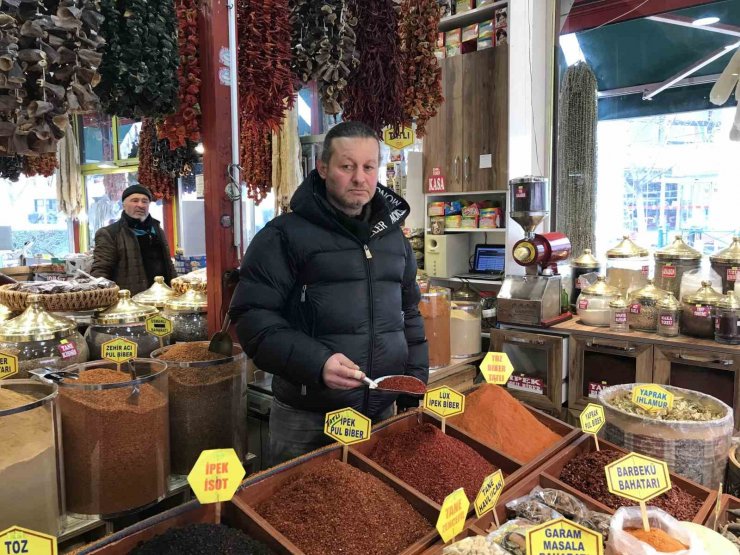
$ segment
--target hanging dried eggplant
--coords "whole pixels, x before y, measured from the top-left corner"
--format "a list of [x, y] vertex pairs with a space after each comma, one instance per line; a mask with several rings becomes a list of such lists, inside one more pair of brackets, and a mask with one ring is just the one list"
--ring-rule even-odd
[[194, 165], [200, 161], [200, 157], [195, 151], [196, 143], [187, 139], [184, 145], [173, 149], [171, 147], [168, 139], [156, 139], [152, 144], [154, 167], [160, 171], [175, 177], [190, 175]]
[[8, 156], [2, 155], [0, 158], [0, 179], [7, 179], [13, 182], [17, 182], [18, 181], [23, 168], [23, 163], [24, 157], [20, 156]]
[[361, 121], [380, 133], [385, 126], [402, 127], [404, 118], [404, 87], [401, 71], [402, 57], [397, 38], [397, 28], [398, 18], [394, 0], [376, 0], [372, 2], [361, 0], [348, 0], [347, 6], [362, 24], [357, 26], [357, 45], [360, 63], [356, 71], [350, 75], [342, 104], [344, 109], [343, 119]]
[[155, 199], [170, 199], [174, 194], [175, 181], [172, 175], [162, 171], [157, 167], [154, 158], [154, 146], [157, 140], [155, 124], [151, 119], [146, 118], [142, 121], [142, 125], [139, 137], [138, 154], [139, 159], [138, 174], [138, 179], [140, 183], [148, 188]]
[[435, 53], [435, 44], [440, 18], [439, 0], [402, 0], [398, 29], [399, 41], [403, 62], [401, 68], [405, 88], [404, 101], [404, 117], [406, 125], [410, 125], [412, 121], [416, 121], [416, 134], [420, 137], [424, 137], [426, 122], [436, 115], [438, 107], [443, 101], [441, 82], [441, 68]]
[[240, 164], [242, 168], [241, 179], [247, 183], [248, 195], [258, 206], [270, 191], [272, 183], [272, 133], [268, 128], [249, 122], [242, 122], [240, 137]]
[[342, 110], [340, 102], [350, 75], [359, 66], [355, 29], [358, 21], [356, 15], [349, 10], [344, 0], [327, 0], [323, 2], [312, 2], [308, 0], [293, 0], [291, 12], [293, 62], [292, 69], [299, 83], [306, 85], [310, 80], [316, 80], [324, 111], [328, 114], [335, 115]]

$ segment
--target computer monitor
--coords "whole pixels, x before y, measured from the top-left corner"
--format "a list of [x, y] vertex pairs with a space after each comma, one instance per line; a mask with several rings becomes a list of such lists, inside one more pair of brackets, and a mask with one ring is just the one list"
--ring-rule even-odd
[[473, 272], [485, 274], [496, 274], [503, 273], [505, 268], [506, 249], [505, 245], [497, 244], [477, 244], [475, 250]]

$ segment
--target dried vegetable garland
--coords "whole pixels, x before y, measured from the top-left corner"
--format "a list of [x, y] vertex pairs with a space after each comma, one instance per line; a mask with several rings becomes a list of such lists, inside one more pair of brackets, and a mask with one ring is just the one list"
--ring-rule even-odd
[[292, 26], [292, 69], [299, 82], [304, 85], [312, 80], [316, 81], [323, 108], [327, 114], [336, 115], [342, 110], [340, 99], [348, 83], [349, 76], [359, 65], [355, 31], [358, 21], [357, 16], [348, 9], [345, 0], [327, 0], [323, 2], [313, 2], [309, 0], [293, 0], [291, 10], [290, 22]]
[[272, 133], [263, 127], [246, 122], [242, 122], [240, 141], [240, 164], [242, 168], [241, 179], [247, 183], [247, 194], [250, 199], [254, 200], [257, 205], [263, 200], [271, 190], [272, 178]]
[[357, 28], [357, 41], [360, 63], [356, 71], [350, 75], [346, 91], [346, 97], [342, 103], [344, 110], [343, 119], [361, 121], [380, 133], [385, 126], [401, 127], [404, 119], [404, 85], [401, 71], [402, 57], [397, 38], [398, 17], [394, 0], [378, 0], [371, 2], [360, 0], [348, 0], [347, 5], [361, 23]]
[[178, 102], [178, 111], [157, 124], [158, 139], [167, 139], [170, 149], [176, 149], [186, 146], [187, 141], [198, 143], [201, 139], [201, 119], [200, 96], [201, 75], [199, 53], [199, 39], [197, 25], [198, 11], [194, 0], [177, 0], [176, 8], [178, 27], [178, 42], [179, 58], [178, 79], [179, 83]]
[[404, 124], [409, 125], [416, 120], [416, 134], [420, 137], [424, 136], [426, 123], [436, 115], [438, 107], [443, 101], [441, 82], [441, 68], [434, 51], [440, 19], [440, 10], [437, 0], [403, 0], [399, 18], [398, 32], [403, 62], [401, 67], [405, 89], [404, 100]]
[[192, 173], [193, 166], [201, 160], [195, 150], [196, 143], [186, 139], [186, 144], [178, 148], [172, 149], [169, 143], [168, 139], [158, 139], [152, 142], [153, 154], [152, 152], [154, 166], [161, 171], [175, 177], [189, 175]]
[[155, 199], [170, 199], [174, 194], [174, 178], [169, 174], [160, 170], [156, 165], [154, 158], [154, 143], [157, 141], [155, 123], [150, 119], [147, 118], [142, 121], [142, 126], [140, 134], [138, 152], [139, 159], [138, 176], [139, 182], [150, 190]]
[[0, 156], [0, 179], [7, 179], [13, 182], [17, 182], [19, 180], [23, 167], [23, 157], [19, 156]]
[[37, 156], [32, 157], [30, 156], [23, 157], [23, 172], [26, 176], [31, 177], [38, 175], [46, 177], [53, 176], [58, 167], [58, 162], [56, 152], [52, 153], [47, 153]]
[[102, 80], [96, 89], [101, 98], [106, 113], [130, 118], [165, 116], [176, 112], [179, 87], [177, 74], [179, 59], [177, 40], [177, 24], [172, 0], [101, 0], [105, 19], [102, 31], [107, 43], [101, 68]]

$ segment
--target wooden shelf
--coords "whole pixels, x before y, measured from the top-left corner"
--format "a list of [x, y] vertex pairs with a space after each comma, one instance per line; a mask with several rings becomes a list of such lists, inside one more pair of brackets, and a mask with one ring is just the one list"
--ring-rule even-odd
[[458, 28], [460, 28], [494, 18], [495, 10], [508, 5], [508, 0], [500, 0], [488, 5], [464, 12], [442, 18], [439, 25], [439, 31], [443, 32]]
[[[445, 233], [505, 233], [505, 228], [493, 228], [489, 229], [481, 228], [474, 229], [445, 229]], [[426, 234], [431, 232], [430, 228], [426, 228]]]
[[505, 190], [488, 190], [484, 191], [452, 191], [444, 192], [424, 193], [426, 197], [434, 197], [438, 196], [442, 197], [449, 196], [473, 196], [496, 195], [506, 195], [507, 191]]
[[455, 282], [476, 284], [487, 285], [502, 285], [503, 281], [501, 280], [491, 280], [470, 278], [448, 277], [442, 277], [430, 276], [429, 279], [434, 280], [438, 280]]

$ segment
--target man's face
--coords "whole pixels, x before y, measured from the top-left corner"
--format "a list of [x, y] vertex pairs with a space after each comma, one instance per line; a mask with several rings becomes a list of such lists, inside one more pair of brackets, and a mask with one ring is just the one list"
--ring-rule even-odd
[[371, 200], [375, 193], [378, 179], [379, 163], [379, 149], [378, 140], [371, 138], [337, 138], [332, 141], [332, 156], [327, 165], [320, 160], [317, 168], [321, 177], [325, 179], [328, 199], [335, 207], [347, 214], [352, 216], [360, 214], [363, 206]]
[[128, 216], [142, 221], [146, 219], [149, 213], [150, 198], [143, 194], [136, 193], [128, 196], [123, 202], [123, 207], [124, 211]]

